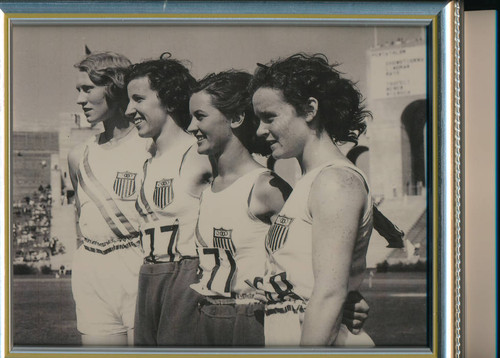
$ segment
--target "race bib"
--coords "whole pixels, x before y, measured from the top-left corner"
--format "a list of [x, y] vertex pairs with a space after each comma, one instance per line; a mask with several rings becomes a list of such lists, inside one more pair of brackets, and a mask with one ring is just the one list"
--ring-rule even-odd
[[141, 244], [145, 253], [149, 255], [144, 258], [148, 262], [156, 263], [176, 261], [180, 259], [180, 255], [177, 250], [179, 222], [177, 218], [174, 222], [168, 222], [165, 220], [161, 220], [141, 225]]
[[286, 272], [281, 272], [271, 276], [266, 277], [263, 282], [263, 288], [265, 292], [266, 297], [269, 302], [281, 302], [287, 300], [303, 300], [303, 298], [298, 295], [294, 292], [294, 286], [287, 278]]
[[214, 247], [200, 247], [198, 249], [200, 262], [200, 267], [202, 271], [202, 277], [199, 283], [191, 285], [191, 287], [201, 294], [209, 296], [219, 295], [227, 297], [231, 296], [232, 281], [236, 271], [236, 263], [231, 250]]

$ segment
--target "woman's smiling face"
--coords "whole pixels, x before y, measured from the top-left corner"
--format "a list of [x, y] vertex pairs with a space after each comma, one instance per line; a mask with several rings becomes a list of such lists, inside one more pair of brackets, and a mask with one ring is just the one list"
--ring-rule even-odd
[[190, 101], [190, 111], [192, 118], [188, 131], [192, 133], [197, 139], [198, 149], [198, 153], [203, 154], [210, 154], [214, 155], [219, 154], [223, 151], [225, 145], [233, 135], [231, 127], [231, 121], [212, 104], [212, 96], [204, 91], [192, 94]]
[[163, 127], [167, 121], [168, 115], [166, 108], [161, 102], [156, 91], [151, 89], [149, 79], [146, 77], [140, 77], [131, 80], [127, 86], [127, 88], [129, 103], [125, 114], [131, 118], [141, 137], [150, 137], [155, 139], [161, 134]]

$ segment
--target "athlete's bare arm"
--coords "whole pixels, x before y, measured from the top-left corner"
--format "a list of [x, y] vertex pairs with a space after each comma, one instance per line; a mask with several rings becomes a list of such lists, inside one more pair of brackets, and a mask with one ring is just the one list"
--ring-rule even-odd
[[342, 308], [348, 293], [348, 283], [352, 259], [352, 255], [358, 231], [358, 225], [366, 203], [366, 190], [360, 178], [353, 173], [344, 169], [334, 168], [326, 168], [316, 179], [311, 188], [308, 204], [313, 219], [312, 228], [312, 251], [314, 282], [313, 290], [304, 319], [301, 341], [301, 345], [316, 345], [320, 346], [331, 345], [337, 336], [342, 318]]
[[253, 188], [249, 204], [249, 209], [252, 214], [259, 219], [267, 224], [271, 224], [279, 213], [292, 190], [289, 184], [273, 172], [267, 172], [259, 176]]
[[212, 180], [212, 167], [210, 163], [208, 155], [202, 155], [197, 152], [196, 147], [191, 147], [184, 158], [181, 169], [181, 176], [186, 183], [189, 183], [189, 192], [196, 197], [200, 197], [202, 192]]
[[71, 150], [68, 155], [68, 164], [70, 177], [73, 187], [75, 194], [75, 200], [77, 212], [77, 216], [80, 217], [80, 206], [77, 189], [78, 189], [78, 179], [77, 174], [79, 163], [84, 153], [85, 145], [78, 145]]

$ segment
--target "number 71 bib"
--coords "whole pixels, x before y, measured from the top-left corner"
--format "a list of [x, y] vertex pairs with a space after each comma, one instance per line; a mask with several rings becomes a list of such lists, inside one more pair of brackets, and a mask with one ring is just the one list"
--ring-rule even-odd
[[199, 247], [198, 249], [200, 261], [200, 267], [202, 270], [202, 277], [199, 283], [191, 285], [191, 287], [202, 295], [211, 296], [218, 296], [231, 297], [231, 291], [232, 283], [236, 270], [236, 262], [230, 250], [216, 247]]

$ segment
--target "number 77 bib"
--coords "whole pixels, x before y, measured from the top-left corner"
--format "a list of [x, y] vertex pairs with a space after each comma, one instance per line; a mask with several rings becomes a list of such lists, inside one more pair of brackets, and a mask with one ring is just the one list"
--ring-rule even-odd
[[150, 254], [144, 258], [146, 262], [159, 263], [176, 261], [180, 259], [180, 256], [177, 250], [177, 246], [179, 222], [177, 218], [174, 222], [171, 221], [161, 220], [141, 225], [141, 244], [145, 252]]

